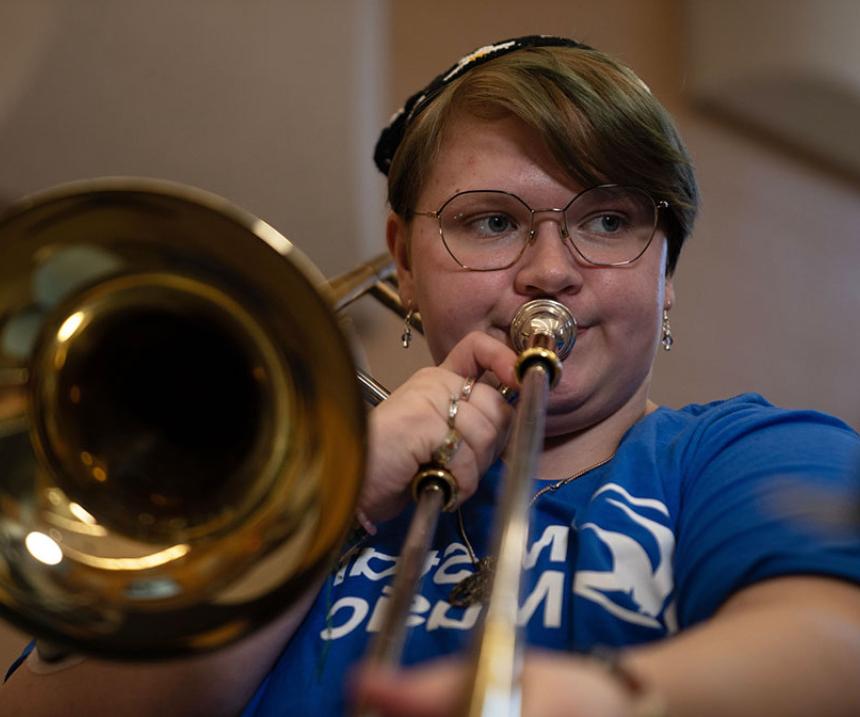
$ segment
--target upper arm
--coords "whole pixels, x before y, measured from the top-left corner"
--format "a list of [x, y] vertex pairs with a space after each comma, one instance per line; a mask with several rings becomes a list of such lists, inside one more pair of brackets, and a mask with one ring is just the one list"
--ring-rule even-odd
[[[91, 658], [57, 672], [38, 674], [23, 664], [0, 690], [0, 715], [87, 715], [93, 717], [100, 715], [236, 715], [251, 697], [258, 683], [276, 657], [275, 640], [256, 637], [216, 653], [187, 659], [145, 663], [112, 662]], [[28, 659], [36, 659], [32, 653]]]
[[810, 575], [795, 575], [762, 581], [744, 588], [733, 595], [722, 605], [714, 618], [718, 621], [724, 618], [730, 619], [740, 615], [749, 615], [761, 611], [770, 613], [783, 611], [806, 615], [813, 619], [819, 617], [823, 620], [837, 620], [860, 630], [860, 585], [842, 580]]
[[686, 456], [675, 560], [678, 614], [681, 627], [688, 627], [712, 616], [735, 595], [760, 583], [788, 576], [820, 576], [860, 582], [860, 534], [853, 526], [824, 524], [816, 513], [816, 501], [843, 503], [860, 499], [857, 470], [860, 465], [860, 441], [855, 433], [832, 418], [809, 412], [793, 412], [756, 405], [744, 412], [735, 412], [710, 425]]
[[86, 715], [90, 717], [122, 715], [126, 717], [159, 715], [182, 716], [199, 715], [209, 717], [238, 714], [250, 699], [306, 613], [317, 593], [312, 591], [280, 618], [267, 627], [235, 644], [215, 652], [188, 658], [147, 663], [113, 662], [91, 658], [57, 672], [38, 675], [25, 664], [18, 668], [0, 690], [0, 717], [25, 714], [29, 717], [53, 717], [57, 715]]

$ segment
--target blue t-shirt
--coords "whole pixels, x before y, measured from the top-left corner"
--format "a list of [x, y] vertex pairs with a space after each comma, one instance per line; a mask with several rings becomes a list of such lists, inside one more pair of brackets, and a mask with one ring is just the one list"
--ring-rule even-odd
[[[829, 506], [849, 499], [857, 502], [860, 444], [857, 434], [839, 420], [811, 411], [789, 411], [773, 407], [756, 394], [677, 410], [660, 409], [641, 420], [625, 435], [613, 460], [534, 501], [520, 614], [528, 645], [582, 653], [598, 646], [626, 646], [659, 640], [709, 618], [732, 593], [759, 580], [782, 575], [819, 574], [860, 582], [860, 536], [853, 529], [820, 521], [821, 509], [804, 511], [806, 501]], [[350, 668], [363, 657], [378, 626], [409, 517], [409, 512], [381, 526], [377, 535], [330, 576], [310, 612], [245, 710], [246, 717], [345, 713], [344, 687]], [[406, 665], [464, 650], [482, 607], [454, 608], [448, 601], [450, 590], [473, 569], [455, 514], [442, 514], [420, 591], [413, 603], [403, 660]], [[482, 480], [476, 494], [462, 506], [464, 529], [478, 556], [486, 555], [493, 520], [494, 504], [503, 468], [499, 463]], [[535, 492], [553, 481], [537, 481]]]

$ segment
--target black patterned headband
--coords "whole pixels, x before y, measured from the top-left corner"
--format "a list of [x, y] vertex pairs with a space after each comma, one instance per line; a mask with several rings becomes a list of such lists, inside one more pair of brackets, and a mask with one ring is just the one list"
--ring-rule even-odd
[[403, 138], [406, 128], [415, 117], [422, 112], [439, 93], [451, 82], [470, 70], [487, 61], [523, 48], [536, 47], [566, 47], [590, 50], [588, 46], [568, 38], [540, 35], [531, 35], [504, 41], [478, 48], [464, 57], [443, 73], [434, 78], [432, 82], [423, 89], [409, 97], [403, 107], [394, 114], [386, 128], [382, 132], [374, 150], [374, 161], [378, 169], [387, 177], [393, 157]]

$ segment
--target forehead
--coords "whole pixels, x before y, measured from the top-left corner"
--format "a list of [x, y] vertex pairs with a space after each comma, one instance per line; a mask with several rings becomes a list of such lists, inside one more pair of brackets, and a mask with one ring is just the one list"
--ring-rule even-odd
[[568, 199], [583, 188], [567, 176], [553, 156], [540, 134], [517, 118], [482, 119], [468, 114], [459, 114], [448, 123], [441, 137], [439, 149], [431, 166], [419, 198], [419, 208], [423, 210], [428, 206], [435, 208], [454, 194], [465, 190], [484, 189], [498, 189], [516, 193], [528, 202], [554, 195], [557, 201]]

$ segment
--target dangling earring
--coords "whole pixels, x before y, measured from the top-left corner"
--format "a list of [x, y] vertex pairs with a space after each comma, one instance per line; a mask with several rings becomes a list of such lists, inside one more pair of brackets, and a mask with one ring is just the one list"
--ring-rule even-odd
[[410, 308], [404, 319], [404, 328], [401, 337], [401, 344], [403, 349], [408, 349], [411, 343], [412, 337], [412, 322], [415, 312], [414, 310]]
[[667, 352], [671, 350], [673, 343], [673, 339], [668, 310], [664, 308], [662, 319], [662, 333], [660, 341], [663, 348]]

